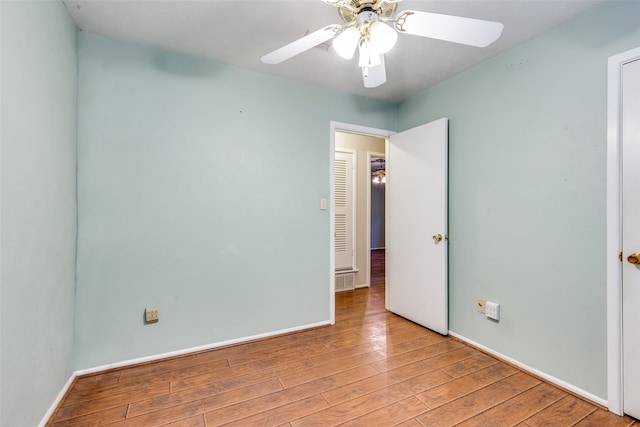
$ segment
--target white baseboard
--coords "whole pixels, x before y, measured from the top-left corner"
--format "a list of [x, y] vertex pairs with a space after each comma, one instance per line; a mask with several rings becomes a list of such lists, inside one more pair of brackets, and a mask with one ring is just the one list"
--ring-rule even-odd
[[50, 418], [53, 414], [71, 386], [76, 377], [97, 373], [116, 368], [121, 368], [137, 364], [159, 360], [171, 357], [179, 356], [188, 354], [252, 341], [318, 327], [330, 325], [330, 321], [326, 321], [256, 335], [239, 338], [195, 347], [127, 360], [80, 370], [74, 372], [66, 383], [49, 409], [45, 414], [38, 427], [45, 427]]
[[38, 427], [45, 427], [47, 423], [73, 383], [76, 377], [76, 373], [74, 372], [58, 394], [56, 398], [48, 410], [44, 415], [41, 421], [38, 425]]
[[143, 357], [127, 360], [86, 369], [79, 370], [75, 372], [76, 376], [91, 374], [104, 371], [111, 369], [124, 367], [137, 364], [159, 360], [171, 357], [179, 356], [188, 354], [247, 342], [271, 337], [313, 328], [323, 326], [329, 325], [330, 321], [326, 321], [275, 331], [267, 333], [244, 337], [195, 347]]
[[603, 399], [562, 380], [538, 370], [509, 357], [491, 349], [485, 346], [451, 331], [448, 334], [468, 344], [494, 356], [538, 377], [542, 378], [547, 381], [586, 399], [604, 407], [608, 407], [607, 400]]

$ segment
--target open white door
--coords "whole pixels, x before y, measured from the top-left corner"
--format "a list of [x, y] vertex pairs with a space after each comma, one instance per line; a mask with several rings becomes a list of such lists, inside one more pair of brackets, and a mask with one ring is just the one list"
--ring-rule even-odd
[[640, 115], [640, 58], [623, 66], [622, 75], [622, 201], [622, 254], [625, 259], [622, 268], [622, 319], [623, 376], [623, 412], [640, 419], [640, 267], [640, 224], [638, 220], [640, 213], [640, 190], [637, 185], [640, 174], [640, 126], [638, 122]]
[[444, 335], [448, 334], [448, 295], [447, 272], [447, 186], [448, 120], [444, 118], [397, 134], [390, 137], [387, 152], [387, 222], [386, 279], [390, 311]]

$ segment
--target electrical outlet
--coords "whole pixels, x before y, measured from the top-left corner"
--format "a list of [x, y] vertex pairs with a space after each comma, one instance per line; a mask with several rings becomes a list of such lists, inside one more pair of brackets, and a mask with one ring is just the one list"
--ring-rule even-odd
[[154, 306], [149, 306], [151, 307], [146, 307], [145, 312], [145, 323], [149, 324], [150, 323], [155, 323], [159, 321], [158, 310], [158, 308]]
[[478, 299], [477, 301], [477, 305], [476, 307], [478, 312], [484, 314], [486, 309], [485, 308], [486, 300], [482, 299]]
[[487, 301], [485, 305], [485, 313], [486, 317], [487, 317], [494, 320], [499, 320], [500, 318], [500, 304], [488, 301]]

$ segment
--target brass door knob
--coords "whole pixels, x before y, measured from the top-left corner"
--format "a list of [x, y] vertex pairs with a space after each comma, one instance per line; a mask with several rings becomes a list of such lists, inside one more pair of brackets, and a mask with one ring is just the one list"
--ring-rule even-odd
[[443, 239], [443, 238], [442, 234], [439, 234], [439, 233], [433, 236], [434, 243], [435, 242], [437, 243], [442, 241]]
[[629, 263], [636, 265], [640, 264], [640, 254], [638, 253], [631, 253], [633, 254], [629, 255], [627, 259]]

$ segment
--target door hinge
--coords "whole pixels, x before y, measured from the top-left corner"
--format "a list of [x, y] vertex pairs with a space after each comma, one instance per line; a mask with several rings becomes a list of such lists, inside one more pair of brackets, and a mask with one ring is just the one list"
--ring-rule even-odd
[[621, 263], [622, 261], [622, 252], [619, 253], [619, 259]]

